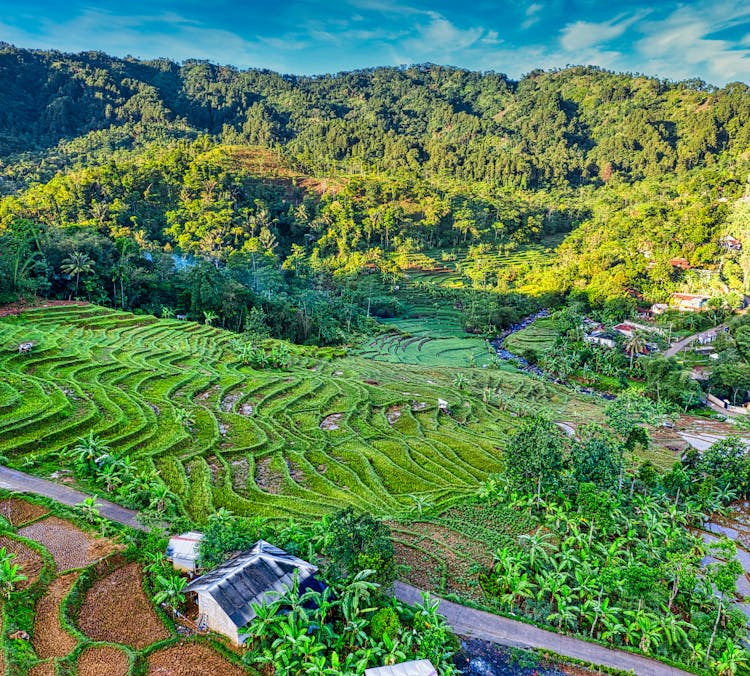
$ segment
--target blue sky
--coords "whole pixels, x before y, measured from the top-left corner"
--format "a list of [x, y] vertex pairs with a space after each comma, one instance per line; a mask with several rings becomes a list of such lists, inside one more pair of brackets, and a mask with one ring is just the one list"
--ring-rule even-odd
[[331, 72], [371, 66], [431, 62], [481, 70], [493, 70], [517, 77], [535, 68], [561, 67], [570, 64], [592, 64], [615, 70], [640, 72], [673, 79], [699, 77], [718, 86], [734, 80], [750, 81], [750, 2], [737, 0], [655, 1], [650, 3], [591, 0], [466, 0], [462, 2], [371, 0], [277, 0], [236, 2], [228, 0], [133, 0], [129, 2], [72, 0], [62, 3], [58, 0], [0, 0], [0, 39], [24, 47], [56, 48], [65, 51], [100, 50], [115, 55], [147, 58], [165, 56], [178, 61], [192, 57], [244, 67], [264, 67], [283, 72], [305, 74]]

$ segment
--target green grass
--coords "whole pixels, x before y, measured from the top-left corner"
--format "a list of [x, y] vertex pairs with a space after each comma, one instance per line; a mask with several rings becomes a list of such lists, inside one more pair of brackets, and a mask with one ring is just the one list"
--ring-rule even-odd
[[556, 320], [552, 318], [543, 318], [537, 320], [530, 325], [511, 335], [505, 340], [505, 347], [512, 352], [516, 354], [522, 355], [528, 351], [532, 351], [538, 356], [553, 347], [558, 334], [558, 328]]
[[[396, 349], [380, 361], [358, 356], [335, 359], [313, 348], [293, 348], [293, 364], [286, 370], [254, 370], [241, 364], [233, 352], [234, 334], [198, 324], [136, 316], [93, 306], [35, 309], [0, 321], [0, 451], [15, 466], [47, 475], [60, 467], [59, 452], [92, 430], [115, 450], [129, 455], [144, 468], [153, 467], [180, 498], [187, 514], [200, 521], [222, 506], [241, 514], [312, 519], [349, 505], [382, 516], [400, 516], [412, 508], [411, 494], [422, 495], [436, 506], [453, 504], [457, 498], [472, 496], [487, 473], [502, 471], [502, 450], [521, 407], [547, 406], [561, 419], [574, 420], [598, 416], [598, 401], [572, 398], [569, 392], [518, 373], [494, 369], [466, 368], [466, 345], [473, 340], [480, 357], [480, 339], [445, 337], [410, 342], [404, 350], [427, 359], [404, 364]], [[192, 433], [178, 422], [177, 408], [191, 410], [196, 421]], [[29, 355], [18, 355], [17, 344], [30, 339], [37, 345]], [[437, 398], [450, 402], [451, 415], [439, 412]], [[321, 429], [321, 423], [334, 414], [336, 429]], [[431, 328], [425, 321], [423, 339]]]

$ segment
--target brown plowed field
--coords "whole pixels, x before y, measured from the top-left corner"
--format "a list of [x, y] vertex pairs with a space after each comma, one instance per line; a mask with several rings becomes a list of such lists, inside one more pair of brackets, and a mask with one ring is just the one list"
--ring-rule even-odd
[[231, 663], [208, 646], [195, 643], [182, 643], [154, 652], [149, 658], [148, 663], [148, 676], [207, 676], [211, 675], [232, 676], [245, 676], [247, 672]]
[[151, 644], [169, 637], [169, 633], [155, 612], [141, 587], [142, 577], [140, 567], [134, 563], [130, 563], [117, 569], [95, 582], [88, 592], [80, 611], [78, 623], [81, 631], [94, 640], [118, 643], [141, 649]]
[[108, 540], [101, 538], [97, 538], [81, 530], [66, 520], [54, 516], [43, 519], [23, 528], [18, 531], [19, 535], [40, 543], [52, 554], [56, 564], [57, 572], [64, 572], [71, 569], [82, 568], [114, 551], [116, 547]]
[[47, 592], [39, 601], [36, 608], [36, 615], [33, 633], [32, 643], [38, 656], [43, 659], [54, 657], [63, 657], [69, 654], [77, 644], [76, 639], [63, 629], [60, 623], [59, 615], [60, 603], [70, 590], [78, 576], [78, 573], [73, 573], [56, 578], [50, 585]]
[[78, 676], [127, 676], [129, 669], [129, 664], [128, 655], [121, 650], [110, 646], [96, 646], [87, 649], [78, 657], [77, 670]]

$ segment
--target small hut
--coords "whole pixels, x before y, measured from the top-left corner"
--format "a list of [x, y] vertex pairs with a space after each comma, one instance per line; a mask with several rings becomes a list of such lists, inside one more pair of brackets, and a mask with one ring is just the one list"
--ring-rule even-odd
[[199, 550], [199, 546], [204, 537], [202, 533], [194, 531], [190, 531], [179, 535], [175, 535], [170, 538], [166, 552], [166, 559], [172, 562], [174, 569], [192, 573], [198, 568]]
[[438, 673], [429, 660], [417, 660], [384, 667], [365, 669], [365, 676], [438, 676]]
[[266, 602], [272, 602], [292, 588], [296, 572], [300, 593], [312, 588], [322, 591], [324, 585], [313, 576], [318, 571], [315, 566], [284, 551], [261, 539], [250, 549], [225, 562], [210, 572], [196, 579], [186, 587], [186, 591], [196, 595], [199, 615], [198, 625], [227, 636], [237, 645], [245, 643], [239, 632], [256, 616], [253, 604], [261, 605]]

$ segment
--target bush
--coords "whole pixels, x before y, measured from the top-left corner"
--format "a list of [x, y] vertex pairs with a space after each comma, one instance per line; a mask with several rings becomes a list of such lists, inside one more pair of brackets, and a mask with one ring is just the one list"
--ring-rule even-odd
[[381, 641], [385, 634], [390, 638], [396, 637], [401, 628], [401, 623], [395, 610], [390, 607], [383, 607], [374, 614], [371, 619], [370, 630], [370, 636], [376, 641]]

